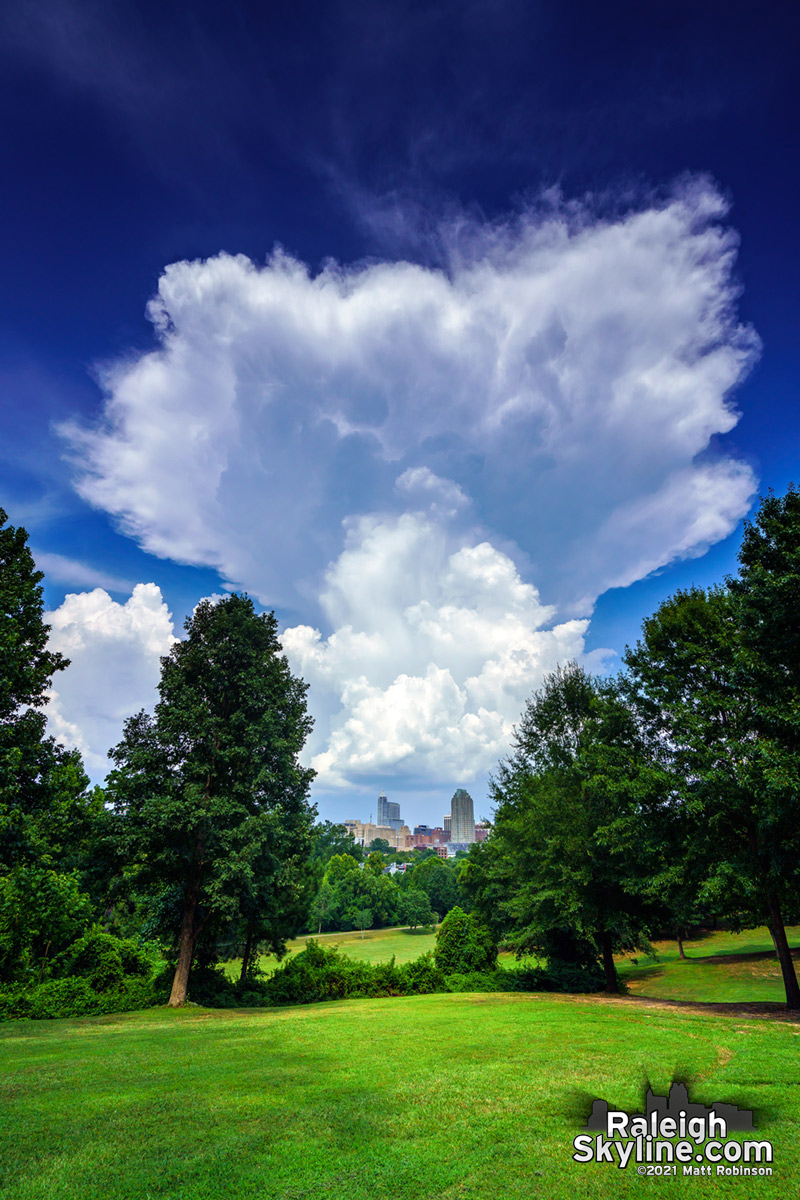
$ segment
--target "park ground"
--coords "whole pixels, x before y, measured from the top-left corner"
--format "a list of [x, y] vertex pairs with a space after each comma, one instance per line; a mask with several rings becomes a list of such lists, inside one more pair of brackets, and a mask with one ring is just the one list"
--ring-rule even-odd
[[[631, 995], [670, 1000], [719, 1002], [782, 1002], [785, 997], [780, 969], [768, 931], [762, 927], [736, 934], [727, 931], [707, 932], [685, 941], [686, 960], [680, 958], [676, 941], [658, 941], [654, 945], [658, 958], [619, 956], [617, 963], [621, 978]], [[431, 929], [388, 929], [321, 934], [317, 939], [324, 944], [337, 946], [351, 958], [374, 963], [388, 961], [393, 955], [398, 963], [404, 963], [435, 947], [435, 932]], [[788, 927], [787, 934], [790, 946], [800, 948], [800, 927]], [[267, 973], [278, 964], [274, 956], [260, 957], [259, 966]], [[237, 979], [241, 962], [233, 960], [225, 964], [226, 973]], [[302, 950], [308, 939], [304, 937], [289, 943], [289, 954]], [[512, 966], [515, 960], [511, 954], [500, 954], [502, 966]]]
[[[771, 997], [772, 980], [759, 969], [768, 950], [759, 931], [742, 935], [716, 934], [687, 945], [688, 963], [672, 960], [666, 943], [659, 962], [624, 966], [632, 992], [621, 998], [522, 994], [440, 995], [340, 1002], [272, 1010], [209, 1010], [196, 1007], [47, 1022], [9, 1022], [0, 1027], [0, 1194], [7, 1200], [371, 1200], [384, 1197], [402, 1200], [527, 1200], [640, 1195], [793, 1197], [800, 1194], [800, 1027]], [[775, 1145], [772, 1178], [639, 1178], [632, 1167], [572, 1162], [572, 1143], [595, 1096], [626, 1110], [640, 1108], [647, 1080], [662, 1094], [676, 1076], [690, 1082], [692, 1100], [727, 1102], [755, 1110], [756, 1135]], [[385, 932], [351, 940], [375, 955], [405, 935]], [[690, 991], [690, 985], [721, 1003], [709, 1009], [693, 996], [645, 996], [639, 988]]]

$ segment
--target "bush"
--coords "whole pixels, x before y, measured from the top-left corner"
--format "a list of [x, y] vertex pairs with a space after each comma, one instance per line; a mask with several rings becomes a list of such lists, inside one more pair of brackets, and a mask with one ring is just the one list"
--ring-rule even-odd
[[405, 987], [403, 994], [428, 994], [448, 991], [447, 984], [444, 973], [436, 964], [432, 953], [428, 952], [416, 960], [406, 964], [402, 969]]
[[60, 957], [57, 964], [58, 975], [72, 978], [81, 977], [87, 980], [95, 991], [104, 992], [121, 987], [127, 978], [144, 978], [151, 975], [153, 964], [148, 954], [131, 939], [122, 939], [104, 931], [98, 926], [94, 926], [70, 946]]
[[0, 1019], [47, 1019], [97, 1015], [143, 1009], [165, 1003], [168, 996], [151, 981], [133, 978], [126, 980], [120, 987], [101, 993], [94, 990], [87, 978], [78, 977], [51, 980], [29, 989], [5, 989], [0, 992]]
[[314, 939], [309, 939], [304, 950], [276, 969], [263, 986], [264, 992], [273, 1004], [300, 1004], [332, 999], [344, 999], [376, 995], [375, 969], [368, 964], [350, 960], [334, 947], [324, 947]]
[[448, 990], [453, 993], [466, 992], [500, 992], [510, 990], [516, 990], [507, 986], [506, 972], [499, 970], [495, 971], [476, 971], [452, 974], [445, 977]]
[[438, 930], [434, 955], [437, 967], [446, 974], [492, 971], [497, 961], [497, 945], [489, 931], [480, 925], [473, 914], [467, 914], [457, 905], [447, 915]]

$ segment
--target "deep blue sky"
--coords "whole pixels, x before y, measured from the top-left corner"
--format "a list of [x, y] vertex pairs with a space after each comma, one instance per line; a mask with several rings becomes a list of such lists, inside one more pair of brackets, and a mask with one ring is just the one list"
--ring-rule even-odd
[[[216, 571], [151, 556], [77, 495], [55, 422], [98, 417], [100, 364], [146, 352], [155, 343], [144, 309], [166, 264], [230, 251], [262, 263], [277, 243], [316, 271], [329, 257], [344, 263], [403, 259], [433, 267], [445, 261], [436, 223], [461, 212], [485, 224], [523, 207], [545, 189], [558, 187], [567, 199], [595, 193], [595, 208], [610, 214], [637, 197], [666, 190], [682, 175], [708, 175], [732, 205], [726, 223], [739, 233], [739, 316], [759, 332], [762, 357], [734, 397], [742, 420], [718, 441], [751, 465], [762, 488], [782, 489], [797, 476], [799, 325], [797, 295], [799, 174], [797, 147], [800, 12], [792, 3], [737, 3], [427, 2], [149, 3], [42, 0], [8, 9], [0, 20], [3, 277], [0, 283], [0, 377], [3, 423], [0, 500], [14, 522], [26, 525], [36, 550], [76, 560], [123, 582], [156, 582], [179, 625], [199, 597], [221, 588]], [[621, 650], [659, 600], [680, 585], [717, 580], [735, 567], [736, 532], [707, 553], [600, 597], [586, 645]], [[80, 581], [47, 579], [47, 600], [54, 609]], [[286, 621], [305, 618], [289, 605]]]

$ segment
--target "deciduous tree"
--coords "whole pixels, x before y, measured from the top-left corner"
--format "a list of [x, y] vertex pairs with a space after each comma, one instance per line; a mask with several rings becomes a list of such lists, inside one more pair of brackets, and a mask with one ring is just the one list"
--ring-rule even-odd
[[306, 710], [306, 684], [292, 676], [280, 647], [274, 613], [257, 615], [249, 597], [234, 594], [216, 604], [203, 600], [185, 624], [186, 635], [163, 660], [158, 702], [153, 716], [141, 712], [126, 722], [123, 740], [111, 753], [116, 767], [109, 778], [109, 795], [120, 818], [120, 834], [130, 860], [138, 862], [144, 875], [178, 887], [181, 901], [177, 964], [169, 1003], [174, 1006], [185, 1003], [195, 941], [210, 921], [264, 918], [265, 941], [278, 952], [297, 927], [296, 874], [309, 855], [313, 812], [307, 797], [313, 771], [300, 765], [298, 757], [312, 724]]

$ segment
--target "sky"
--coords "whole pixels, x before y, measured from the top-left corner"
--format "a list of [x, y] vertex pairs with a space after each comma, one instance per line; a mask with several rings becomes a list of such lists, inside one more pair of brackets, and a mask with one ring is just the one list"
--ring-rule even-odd
[[56, 678], [48, 710], [51, 732], [81, 752], [92, 779], [101, 783], [126, 716], [155, 704], [160, 662], [201, 598], [246, 590], [260, 610], [275, 610], [290, 666], [307, 681], [315, 727], [304, 757], [318, 773], [311, 793], [322, 819], [370, 818], [384, 789], [410, 823], [439, 824], [457, 786], [471, 791], [478, 816], [490, 816], [489, 781], [529, 696], [556, 664], [574, 659], [597, 673], [614, 672], [645, 617], [679, 587], [713, 585], [735, 570], [741, 523], [767, 488], [782, 492], [798, 476], [798, 63], [800, 13], [786, 2], [586, 3], [582, 0], [295, 0], [293, 4], [31, 0], [0, 13], [3, 276], [0, 282], [0, 505], [26, 530], [44, 581], [52, 644], [72, 661]]

